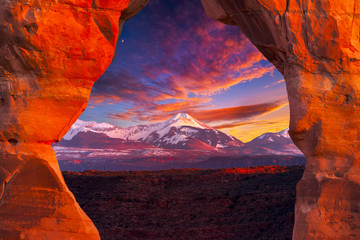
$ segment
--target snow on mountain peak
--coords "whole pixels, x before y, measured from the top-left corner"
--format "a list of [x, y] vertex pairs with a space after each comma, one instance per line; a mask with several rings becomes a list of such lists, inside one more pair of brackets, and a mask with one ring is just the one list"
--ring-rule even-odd
[[289, 128], [286, 128], [286, 129], [278, 133], [279, 134], [284, 137], [286, 138], [290, 138], [289, 133], [288, 135]]
[[79, 119], [72, 125], [75, 126], [79, 127], [93, 124], [97, 124], [96, 123], [95, 121], [84, 121]]
[[170, 119], [169, 118], [170, 123], [172, 121], [174, 121], [180, 118], [192, 119], [192, 118], [189, 114], [185, 113], [179, 113], [177, 114]]
[[[66, 135], [64, 136], [64, 140], [70, 140], [80, 132], [92, 132], [104, 134], [111, 138], [115, 138], [127, 140], [140, 140], [154, 142], [162, 139], [162, 141], [167, 139], [169, 144], [176, 144], [184, 140], [186, 136], [203, 136], [202, 138], [210, 137], [212, 132], [214, 135], [210, 143], [216, 144], [218, 140], [222, 143], [228, 141], [233, 141], [237, 139], [227, 134], [223, 133], [222, 134], [227, 136], [226, 140], [221, 140], [225, 136], [219, 137], [220, 132], [213, 128], [197, 120], [188, 114], [186, 113], [178, 113], [168, 120], [167, 121], [146, 125], [141, 125], [125, 128], [118, 127], [107, 123], [99, 123], [92, 121], [87, 122], [81, 120], [77, 120]], [[167, 136], [171, 132], [175, 133], [176, 136], [171, 135]]]
[[267, 139], [271, 141], [270, 138], [273, 136], [288, 138], [290, 138], [289, 134], [288, 133], [289, 128], [286, 129], [276, 133], [272, 133], [272, 132], [265, 133], [254, 139], [260, 139], [258, 140]]
[[179, 113], [167, 121], [166, 122], [166, 127], [175, 127], [188, 126], [203, 129], [214, 129], [197, 120], [188, 114], [186, 113]]
[[80, 132], [94, 132], [109, 131], [117, 127], [108, 123], [98, 123], [94, 121], [86, 121], [80, 120], [78, 119], [72, 126], [71, 128], [63, 138], [66, 140], [70, 140], [71, 139]]

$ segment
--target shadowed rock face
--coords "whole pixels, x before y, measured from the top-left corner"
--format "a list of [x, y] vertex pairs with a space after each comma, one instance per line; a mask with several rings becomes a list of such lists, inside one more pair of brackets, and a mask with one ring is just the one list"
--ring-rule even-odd
[[353, 0], [346, 1], [334, 0], [281, 0], [202, 0], [205, 10], [210, 17], [228, 24], [237, 24], [254, 44], [276, 67], [285, 77], [290, 106], [290, 134], [294, 142], [306, 156], [307, 164], [305, 172], [297, 187], [296, 213], [293, 239], [360, 239], [360, 160], [359, 128], [360, 112], [359, 105], [360, 35], [360, 2]]
[[85, 108], [94, 82], [101, 76], [112, 60], [118, 37], [124, 21], [133, 16], [145, 6], [149, 0], [78, 0], [0, 0], [0, 144], [0, 235], [2, 239], [99, 239], [99, 234], [91, 221], [77, 204], [73, 195], [67, 188], [62, 176], [53, 150], [50, 145], [53, 141], [59, 141]]

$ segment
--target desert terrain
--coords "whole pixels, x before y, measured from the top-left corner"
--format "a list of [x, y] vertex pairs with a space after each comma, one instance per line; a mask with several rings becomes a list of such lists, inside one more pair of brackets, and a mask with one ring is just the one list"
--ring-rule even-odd
[[238, 168], [214, 169], [210, 170], [192, 169], [153, 171], [124, 171], [112, 172], [108, 171], [62, 172], [67, 184], [82, 208], [93, 221], [103, 240], [140, 239], [250, 239], [282, 240], [291, 239], [294, 220], [294, 211], [296, 184], [300, 179], [304, 170], [304, 166], [283, 167], [271, 166], [269, 167]]

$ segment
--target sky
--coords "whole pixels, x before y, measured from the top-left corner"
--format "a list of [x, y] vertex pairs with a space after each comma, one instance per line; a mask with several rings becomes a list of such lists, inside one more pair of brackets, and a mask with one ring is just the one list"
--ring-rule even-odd
[[247, 142], [266, 132], [278, 132], [289, 126], [289, 111], [285, 83], [281, 74], [262, 55], [236, 26], [225, 25], [210, 18], [205, 14], [200, 1], [176, 0], [151, 0], [147, 6], [137, 15], [125, 23], [122, 33], [119, 38], [113, 63], [94, 85], [87, 109], [79, 119], [88, 121], [107, 122], [122, 127], [146, 124], [167, 120], [177, 113], [184, 112], [217, 129], [233, 135], [242, 141]]

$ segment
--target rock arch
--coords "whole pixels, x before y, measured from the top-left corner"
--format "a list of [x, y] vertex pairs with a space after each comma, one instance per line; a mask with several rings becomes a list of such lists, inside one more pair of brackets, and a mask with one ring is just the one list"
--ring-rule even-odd
[[59, 141], [86, 107], [93, 83], [100, 77], [112, 61], [118, 37], [124, 21], [137, 14], [146, 4], [147, 0], [0, 0], [0, 161], [0, 239], [100, 239], [99, 234], [92, 222], [81, 209], [71, 192], [67, 188], [59, 168], [51, 143]]
[[[50, 144], [62, 137], [85, 108], [93, 83], [105, 70], [112, 60], [118, 36], [123, 22], [141, 10], [148, 0], [111, 0], [1, 0], [0, 20], [0, 106], [0, 234], [3, 239], [41, 239], [49, 236], [53, 239], [99, 239], [98, 233], [91, 221], [82, 211], [67, 188], [62, 177], [53, 151]], [[357, 0], [202, 0], [205, 10], [209, 16], [224, 23], [238, 25], [259, 50], [267, 57], [285, 77], [290, 105], [290, 136], [307, 157], [306, 170], [297, 190], [296, 218], [293, 239], [360, 239], [359, 220], [360, 178], [359, 147], [359, 88], [358, 79], [359, 73], [360, 23], [359, 18], [360, 4]]]
[[359, 143], [360, 133], [359, 129], [360, 115], [359, 103], [360, 85], [359, 71], [360, 67], [360, 17], [360, 2], [353, 0], [348, 1], [328, 0], [202, 0], [205, 10], [210, 17], [227, 24], [236, 24], [263, 54], [284, 76], [286, 83], [290, 107], [290, 135], [294, 142], [306, 156], [307, 164], [302, 180], [298, 184], [293, 239], [360, 239], [360, 180]]

